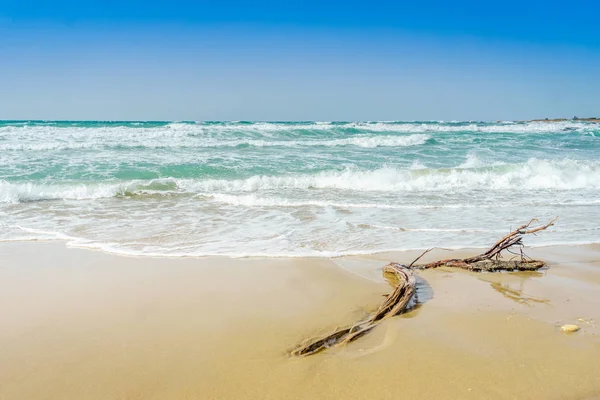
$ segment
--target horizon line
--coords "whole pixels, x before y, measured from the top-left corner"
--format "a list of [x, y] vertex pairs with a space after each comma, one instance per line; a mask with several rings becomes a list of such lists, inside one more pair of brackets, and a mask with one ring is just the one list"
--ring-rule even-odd
[[426, 120], [303, 120], [214, 120], [210, 119], [202, 120], [167, 120], [125, 119], [46, 119], [0, 119], [0, 123], [39, 122], [92, 122], [115, 123], [132, 123], [136, 122], [149, 123], [420, 123], [457, 123], [461, 122], [482, 123], [503, 123], [510, 122], [514, 123], [521, 122], [558, 122], [567, 121], [590, 122], [600, 122], [600, 117], [573, 117], [569, 118], [563, 117], [553, 117], [551, 118], [538, 118], [522, 120], [439, 120], [432, 119]]

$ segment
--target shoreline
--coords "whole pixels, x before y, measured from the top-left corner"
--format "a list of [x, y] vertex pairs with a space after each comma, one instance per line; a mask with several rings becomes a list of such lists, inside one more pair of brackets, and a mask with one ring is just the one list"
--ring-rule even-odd
[[[83, 249], [68, 248], [57, 242], [0, 243], [0, 313], [3, 317], [0, 341], [3, 366], [0, 370], [0, 398], [72, 399], [141, 398], [323, 399], [502, 398], [589, 399], [600, 396], [600, 365], [600, 329], [595, 323], [600, 320], [600, 245], [527, 248], [529, 256], [546, 259], [550, 267], [541, 272], [480, 274], [444, 268], [417, 272], [420, 307], [386, 322], [355, 343], [305, 358], [290, 358], [288, 352], [300, 342], [362, 318], [379, 304], [390, 288], [381, 276], [381, 267], [391, 261], [409, 263], [420, 251], [331, 258], [180, 258], [126, 257]], [[574, 334], [560, 333], [559, 326], [573, 322], [582, 328]], [[448, 252], [432, 251], [423, 260], [448, 257]], [[453, 258], [470, 252], [452, 251]]]
[[[370, 250], [351, 252], [340, 254], [333, 252], [321, 254], [302, 254], [294, 255], [290, 254], [274, 255], [260, 253], [222, 254], [205, 254], [201, 255], [189, 254], [147, 253], [108, 249], [93, 245], [89, 246], [75, 244], [71, 244], [70, 239], [28, 239], [0, 240], [0, 246], [4, 244], [19, 244], [52, 243], [61, 244], [66, 249], [75, 249], [103, 253], [120, 257], [133, 258], [138, 258], [169, 259], [173, 260], [182, 259], [207, 259], [209, 258], [238, 259], [337, 259], [351, 257], [375, 257], [379, 255], [401, 255], [414, 252], [420, 252], [429, 249], [429, 247], [398, 249]], [[536, 245], [525, 245], [524, 249], [539, 249], [557, 247], [567, 247], [565, 248], [592, 246], [600, 245], [600, 241], [594, 241], [590, 240], [570, 243], [544, 243]], [[489, 248], [489, 246], [435, 246], [430, 248], [465, 253], [471, 252], [476, 253], [480, 250]]]

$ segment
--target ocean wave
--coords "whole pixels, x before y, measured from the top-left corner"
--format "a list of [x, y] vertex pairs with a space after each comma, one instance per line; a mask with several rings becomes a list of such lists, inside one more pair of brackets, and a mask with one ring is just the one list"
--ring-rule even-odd
[[316, 132], [323, 131], [342, 131], [377, 133], [383, 132], [408, 133], [457, 132], [517, 133], [548, 133], [566, 131], [585, 131], [596, 130], [600, 129], [600, 124], [580, 121], [532, 121], [526, 122], [504, 121], [494, 123], [470, 121], [415, 121], [411, 122], [395, 121], [336, 122], [323, 122], [258, 122], [236, 123], [204, 123], [200, 122], [194, 125], [179, 123], [172, 123], [166, 126], [172, 130], [203, 132], [213, 131], [248, 132], [269, 132], [312, 131]]
[[174, 179], [169, 178], [146, 181], [138, 180], [114, 183], [35, 183], [31, 182], [23, 183], [16, 183], [4, 181], [0, 181], [0, 203], [17, 203], [46, 200], [83, 200], [107, 198], [118, 196], [122, 196], [144, 194], [167, 194], [178, 190], [177, 184]]
[[[499, 191], [515, 190], [520, 193], [535, 190], [552, 190], [559, 191], [600, 189], [600, 162], [592, 161], [531, 159], [524, 163], [496, 165], [470, 168], [459, 167], [440, 169], [399, 169], [388, 167], [372, 170], [347, 169], [339, 171], [325, 171], [320, 173], [278, 176], [270, 175], [258, 175], [243, 179], [179, 179], [169, 178], [149, 180], [136, 180], [119, 182], [71, 183], [43, 183], [31, 182], [21, 183], [0, 181], [0, 202], [7, 203], [57, 199], [71, 199], [76, 200], [151, 194], [214, 194], [221, 196], [241, 194], [251, 192], [294, 190], [339, 190], [359, 192], [438, 192]], [[270, 200], [255, 198], [237, 198], [238, 203], [263, 201], [267, 206]], [[316, 206], [319, 201], [312, 200]]]
[[432, 137], [425, 134], [412, 134], [414, 135], [395, 136], [391, 135], [383, 136], [375, 136], [359, 135], [343, 138], [324, 140], [274, 140], [252, 139], [223, 140], [216, 138], [208, 138], [201, 140], [192, 141], [187, 138], [182, 138], [178, 140], [164, 140], [174, 138], [163, 138], [159, 139], [148, 137], [120, 137], [111, 139], [106, 137], [101, 138], [97, 141], [75, 142], [66, 142], [62, 141], [39, 143], [0, 143], [0, 151], [37, 151], [83, 149], [109, 149], [113, 148], [124, 149], [146, 148], [151, 149], [171, 149], [236, 147], [244, 146], [253, 147], [288, 147], [292, 148], [324, 146], [325, 147], [352, 146], [365, 148], [388, 147], [405, 147], [423, 144]]
[[13, 135], [31, 135], [50, 138], [63, 135], [76, 137], [81, 136], [138, 135], [153, 137], [190, 136], [209, 137], [213, 134], [265, 134], [270, 137], [275, 133], [302, 134], [311, 133], [320, 134], [327, 132], [340, 134], [381, 133], [393, 133], [404, 134], [446, 132], [497, 133], [550, 133], [576, 131], [583, 132], [599, 132], [600, 124], [580, 121], [561, 121], [549, 122], [537, 121], [535, 122], [501, 122], [497, 123], [475, 122], [290, 122], [286, 123], [270, 122], [234, 123], [230, 122], [212, 123], [186, 123], [182, 122], [162, 123], [153, 123], [135, 122], [118, 124], [86, 123], [59, 125], [50, 122], [42, 124], [0, 124], [0, 136]]
[[239, 180], [225, 180], [215, 179], [181, 182], [189, 190], [200, 192], [251, 192], [263, 190], [294, 189], [333, 189], [358, 191], [415, 192], [470, 190], [516, 190], [520, 191], [535, 190], [555, 190], [600, 189], [600, 163], [591, 161], [559, 160], [547, 160], [531, 159], [524, 163], [498, 165], [490, 167], [404, 170], [386, 167], [375, 170], [364, 170], [348, 169], [341, 171], [328, 171], [312, 175], [282, 176], [256, 176]]
[[369, 122], [239, 123], [191, 123], [187, 122], [157, 123], [132, 122], [119, 124], [85, 123], [64, 124], [60, 123], [0, 125], [0, 151], [15, 156], [28, 151], [34, 152], [77, 150], [81, 152], [94, 151], [134, 151], [146, 157], [153, 154], [152, 150], [170, 149], [192, 152], [196, 149], [242, 149], [249, 147], [257, 149], [274, 147], [296, 149], [305, 149], [323, 147], [342, 147], [371, 149], [381, 147], [413, 147], [419, 151], [425, 145], [449, 146], [482, 145], [517, 139], [520, 147], [531, 145], [554, 148], [564, 145], [564, 135], [568, 135], [570, 145], [583, 148], [596, 145], [593, 140], [600, 134], [600, 124], [571, 121], [556, 122], [496, 123], [461, 122], [457, 123], [418, 122], [405, 123], [391, 122]]

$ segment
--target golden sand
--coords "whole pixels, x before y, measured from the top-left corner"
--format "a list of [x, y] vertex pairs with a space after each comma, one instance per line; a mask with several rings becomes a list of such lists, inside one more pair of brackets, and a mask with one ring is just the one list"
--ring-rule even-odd
[[[409, 313], [388, 321], [351, 345], [304, 358], [290, 358], [287, 353], [304, 339], [358, 320], [378, 306], [389, 287], [380, 276], [380, 267], [390, 261], [408, 262], [418, 253], [412, 252], [332, 259], [169, 259], [124, 257], [86, 250], [68, 249], [59, 243], [4, 243], [0, 247], [0, 399], [466, 399], [584, 399], [600, 397], [600, 248], [596, 246], [538, 248], [530, 254], [550, 261], [550, 268], [544, 272], [481, 274], [445, 269], [419, 272], [418, 292], [422, 305]], [[573, 333], [561, 333], [560, 326], [574, 323], [582, 329]], [[427, 254], [430, 258], [450, 257], [447, 253]]]

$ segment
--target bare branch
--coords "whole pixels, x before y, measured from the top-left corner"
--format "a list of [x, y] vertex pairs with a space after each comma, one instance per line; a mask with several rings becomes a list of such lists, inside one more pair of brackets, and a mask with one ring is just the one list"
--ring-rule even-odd
[[435, 248], [429, 248], [422, 253], [408, 265], [408, 268], [410, 268], [421, 258], [426, 254], [434, 249]]

